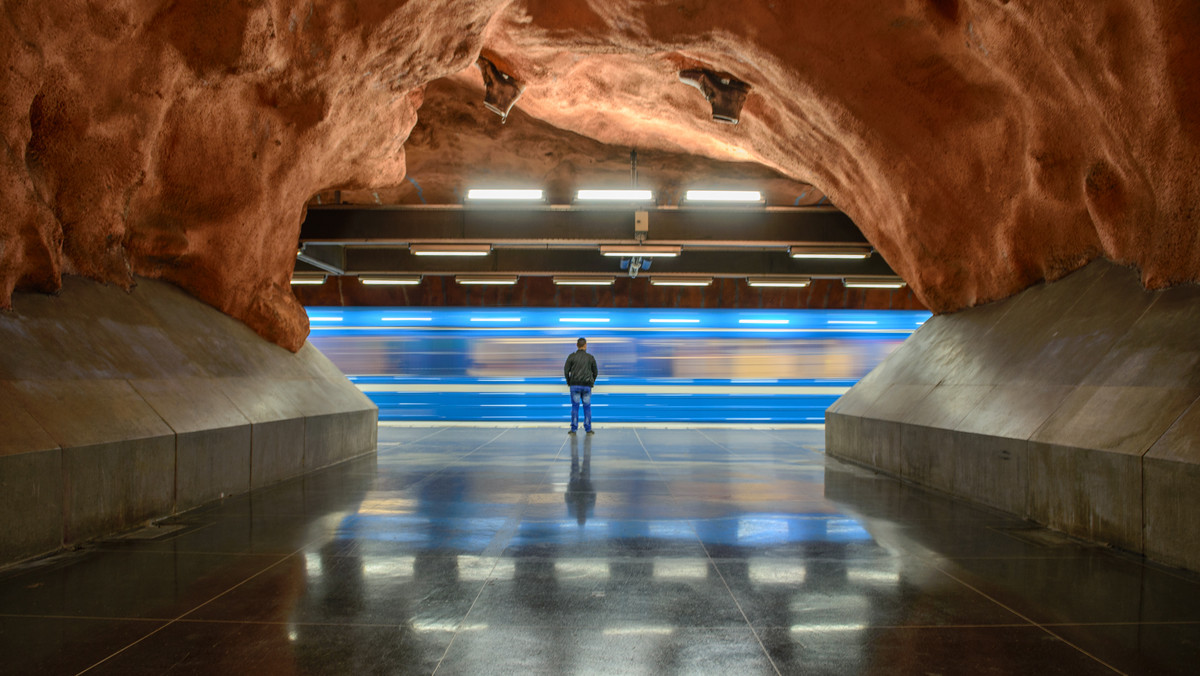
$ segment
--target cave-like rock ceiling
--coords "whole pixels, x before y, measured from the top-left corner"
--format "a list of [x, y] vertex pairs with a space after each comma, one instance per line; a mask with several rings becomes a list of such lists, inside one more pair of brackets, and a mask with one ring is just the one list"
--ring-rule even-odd
[[[628, 148], [653, 154], [661, 180], [674, 185], [705, 175], [755, 177], [809, 201], [821, 194], [846, 213], [928, 307], [943, 313], [1008, 296], [1039, 280], [1060, 277], [1098, 256], [1137, 266], [1150, 289], [1200, 279], [1200, 4], [1193, 0], [525, 0], [2, 0], [0, 107], [4, 153], [0, 160], [0, 305], [10, 307], [13, 290], [56, 292], [65, 273], [128, 287], [136, 274], [171, 281], [287, 348], [298, 349], [308, 332], [307, 319], [288, 286], [300, 226], [310, 198], [326, 189], [367, 190], [404, 198], [409, 143], [426, 191], [449, 197], [473, 176], [505, 175], [564, 185], [592, 172], [628, 171]], [[750, 86], [737, 125], [714, 123], [706, 97], [679, 79], [688, 70], [725, 74]], [[481, 109], [484, 90], [480, 55], [525, 86], [507, 124]]]

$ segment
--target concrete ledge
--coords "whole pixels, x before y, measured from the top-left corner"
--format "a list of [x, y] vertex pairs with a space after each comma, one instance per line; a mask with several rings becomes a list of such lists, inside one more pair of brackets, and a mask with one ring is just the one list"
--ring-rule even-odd
[[14, 312], [0, 314], [0, 443], [0, 565], [51, 552], [65, 544], [118, 531], [232, 494], [241, 493], [376, 450], [377, 408], [310, 344], [294, 354], [265, 342], [245, 326], [165, 283], [142, 279], [131, 293], [68, 276], [59, 295], [15, 294]]
[[1019, 515], [1074, 535], [1144, 554], [1170, 564], [1200, 570], [1200, 502], [1191, 497], [1200, 494], [1200, 340], [1200, 287], [1186, 286], [1151, 293], [1141, 288], [1136, 272], [1099, 260], [1058, 282], [1038, 286], [999, 303], [931, 319], [827, 412], [826, 443], [828, 454], [869, 466], [918, 484]]

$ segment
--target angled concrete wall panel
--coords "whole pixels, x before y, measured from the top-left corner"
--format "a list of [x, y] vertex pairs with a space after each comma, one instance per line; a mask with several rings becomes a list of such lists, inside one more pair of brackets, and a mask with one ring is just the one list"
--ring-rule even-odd
[[1195, 536], [1200, 511], [1186, 495], [1200, 495], [1200, 413], [1196, 413], [1200, 382], [1200, 287], [1184, 286], [1150, 293], [1141, 287], [1136, 272], [1101, 260], [1057, 282], [1035, 287], [1004, 301], [950, 315], [934, 317], [829, 409], [826, 428], [828, 453], [886, 471], [914, 482], [1023, 516], [1075, 535], [1149, 555], [1170, 563], [1200, 570], [1200, 536]]

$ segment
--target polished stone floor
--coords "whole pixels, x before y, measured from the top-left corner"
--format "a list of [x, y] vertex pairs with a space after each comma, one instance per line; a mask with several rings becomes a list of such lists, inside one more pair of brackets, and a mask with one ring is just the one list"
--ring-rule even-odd
[[1200, 578], [1039, 530], [1026, 523], [927, 493], [824, 457], [822, 431], [599, 429], [595, 436], [568, 436], [560, 429], [381, 428], [378, 455], [185, 514], [164, 524], [0, 574], [0, 673], [7, 674], [684, 674], [1196, 674], [1200, 660]]

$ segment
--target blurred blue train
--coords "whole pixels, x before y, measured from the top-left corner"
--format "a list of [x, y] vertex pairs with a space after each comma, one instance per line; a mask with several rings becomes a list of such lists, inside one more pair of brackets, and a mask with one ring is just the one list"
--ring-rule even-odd
[[593, 394], [593, 416], [599, 426], [607, 422], [663, 422], [784, 424], [823, 423], [826, 408], [930, 317], [929, 312], [836, 310], [737, 310], [388, 307], [380, 308], [312, 307], [308, 309], [312, 330], [309, 340], [326, 355], [380, 407], [380, 420], [530, 421], [567, 423], [571, 409], [561, 369], [578, 336], [585, 336], [601, 374]]

